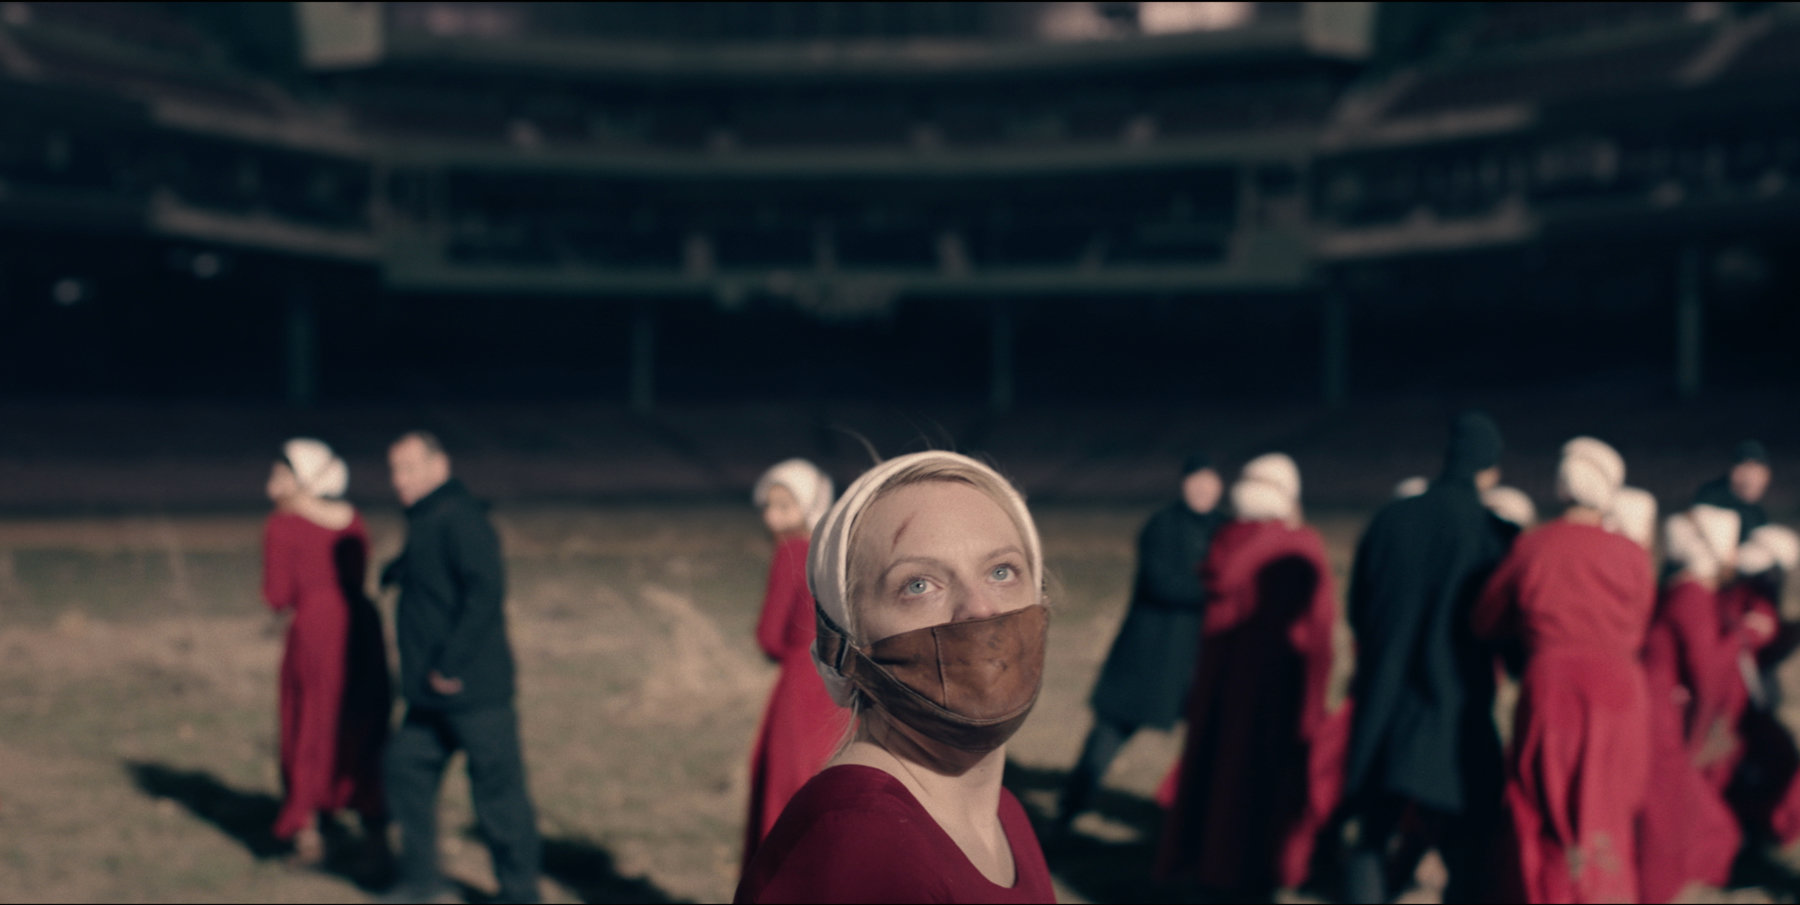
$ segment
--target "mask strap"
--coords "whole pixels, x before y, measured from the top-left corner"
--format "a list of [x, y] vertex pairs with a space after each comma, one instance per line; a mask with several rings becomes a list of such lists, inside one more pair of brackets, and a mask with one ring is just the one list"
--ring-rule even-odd
[[815, 614], [819, 630], [818, 641], [821, 657], [833, 670], [847, 679], [854, 667], [854, 660], [850, 660], [852, 668], [849, 672], [844, 668], [849, 653], [853, 646], [847, 633], [828, 616], [815, 601]]

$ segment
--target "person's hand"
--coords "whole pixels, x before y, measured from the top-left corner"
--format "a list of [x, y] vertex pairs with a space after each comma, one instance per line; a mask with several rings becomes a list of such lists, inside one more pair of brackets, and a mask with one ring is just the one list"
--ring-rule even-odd
[[1773, 637], [1778, 627], [1774, 618], [1762, 610], [1752, 610], [1743, 617], [1743, 627], [1755, 640], [1760, 641]]
[[1695, 767], [1705, 768], [1723, 759], [1732, 753], [1737, 747], [1737, 739], [1727, 720], [1721, 718], [1714, 721], [1707, 731], [1699, 751], [1694, 756]]
[[445, 677], [435, 670], [428, 672], [427, 680], [432, 690], [438, 694], [446, 696], [452, 696], [460, 693], [464, 687], [460, 679]]
[[378, 586], [382, 589], [398, 584], [400, 579], [400, 568], [404, 558], [403, 554], [389, 561], [381, 570]]

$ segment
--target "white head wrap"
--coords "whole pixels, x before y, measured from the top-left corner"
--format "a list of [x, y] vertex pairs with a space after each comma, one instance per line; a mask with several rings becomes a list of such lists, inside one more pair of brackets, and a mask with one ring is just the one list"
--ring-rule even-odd
[[1701, 504], [1669, 518], [1665, 524], [1665, 551], [1668, 559], [1686, 571], [1704, 579], [1716, 578], [1722, 569], [1725, 553], [1732, 550], [1738, 536], [1740, 517], [1735, 510]]
[[1559, 498], [1574, 504], [1604, 511], [1608, 510], [1625, 477], [1625, 465], [1621, 456], [1609, 445], [1595, 438], [1582, 436], [1570, 440], [1564, 445], [1557, 475], [1557, 490]]
[[1237, 518], [1249, 521], [1264, 521], [1290, 518], [1298, 512], [1301, 484], [1297, 466], [1287, 454], [1276, 452], [1259, 456], [1246, 464], [1230, 491], [1231, 504]]
[[759, 478], [753, 489], [753, 503], [759, 507], [766, 505], [771, 487], [775, 485], [786, 487], [793, 496], [804, 514], [806, 527], [810, 533], [831, 506], [833, 487], [831, 479], [812, 463], [804, 459], [792, 458], [774, 465]]
[[1429, 480], [1423, 476], [1411, 476], [1397, 483], [1393, 491], [1395, 499], [1403, 499], [1423, 495], [1429, 488]]
[[1607, 530], [1623, 535], [1647, 550], [1654, 542], [1657, 524], [1657, 504], [1653, 495], [1642, 488], [1627, 486], [1620, 488], [1614, 497], [1610, 508], [1604, 513], [1602, 524]]
[[1497, 485], [1482, 492], [1482, 502], [1496, 516], [1521, 528], [1528, 528], [1536, 524], [1537, 516], [1535, 506], [1530, 497], [1523, 491], [1515, 487], [1504, 485]]
[[1778, 566], [1785, 572], [1791, 573], [1800, 567], [1800, 537], [1792, 529], [1779, 525], [1764, 525], [1753, 530], [1748, 539], [1739, 549], [1737, 566], [1739, 572], [1748, 575], [1762, 574]]
[[[996, 500], [1017, 527], [1026, 546], [1027, 567], [1035, 584], [1041, 589], [1043, 583], [1042, 544], [1024, 499], [1005, 478], [988, 466], [965, 455], [944, 451], [928, 451], [904, 455], [881, 462], [852, 483], [815, 528], [808, 556], [807, 571], [809, 588], [822, 613], [862, 644], [871, 639], [861, 639], [849, 598], [849, 563], [851, 542], [856, 521], [889, 484], [922, 475], [966, 476], [975, 479], [985, 494]], [[814, 663], [829, 693], [839, 705], [849, 707], [855, 694], [849, 681], [820, 659], [817, 640], [812, 647]]]
[[294, 438], [283, 444], [283, 456], [292, 471], [302, 492], [310, 496], [328, 499], [341, 498], [347, 490], [348, 480], [347, 466], [324, 442], [311, 438]]

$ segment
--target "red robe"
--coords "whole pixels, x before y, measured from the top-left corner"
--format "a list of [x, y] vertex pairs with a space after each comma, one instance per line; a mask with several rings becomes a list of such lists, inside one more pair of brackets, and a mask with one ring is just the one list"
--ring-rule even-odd
[[1022, 806], [1009, 790], [1002, 789], [997, 813], [1014, 860], [1015, 878], [1011, 887], [996, 885], [985, 878], [900, 781], [879, 769], [858, 765], [841, 765], [816, 774], [794, 797], [743, 874], [733, 900], [737, 903], [861, 903], [865, 902], [1054, 903], [1054, 888], [1041, 848]]
[[1336, 600], [1323, 542], [1315, 530], [1271, 521], [1237, 521], [1220, 528], [1201, 571], [1207, 595], [1198, 671], [1189, 698], [1186, 736], [1158, 856], [1157, 871], [1161, 877], [1183, 876], [1213, 889], [1250, 893], [1298, 887], [1306, 880], [1317, 836], [1333, 810], [1341, 787], [1349, 708], [1327, 712], [1326, 697], [1332, 662]]
[[1719, 632], [1717, 594], [1694, 580], [1680, 579], [1667, 586], [1647, 634], [1643, 656], [1649, 689], [1651, 742], [1651, 782], [1639, 828], [1639, 871], [1641, 896], [1645, 902], [1671, 902], [1685, 885], [1695, 881], [1718, 887], [1726, 885], [1742, 836], [1737, 821], [1719, 791], [1704, 779], [1695, 760], [1716, 718], [1724, 670], [1735, 653], [1732, 643]]
[[1774, 631], [1759, 631], [1746, 624], [1749, 614], [1759, 613], [1766, 617], [1765, 626], [1778, 625], [1776, 606], [1755, 583], [1740, 581], [1725, 588], [1718, 594], [1716, 611], [1720, 631], [1726, 636], [1728, 648], [1719, 664], [1720, 673], [1718, 713], [1734, 737], [1734, 746], [1728, 754], [1707, 765], [1703, 771], [1708, 780], [1721, 792], [1726, 789], [1746, 755], [1746, 746], [1739, 730], [1750, 704], [1750, 691], [1744, 676], [1746, 667], [1754, 671], [1757, 652], [1774, 640]]
[[816, 631], [814, 603], [805, 579], [809, 539], [803, 536], [782, 540], [776, 548], [756, 635], [763, 652], [781, 667], [769, 699], [752, 754], [750, 809], [746, 826], [743, 862], [746, 866], [792, 796], [827, 762], [846, 733], [849, 712], [830, 699], [809, 653]]
[[[1777, 640], [1779, 622], [1775, 597], [1779, 589], [1756, 579], [1744, 579], [1724, 589], [1719, 596], [1720, 626], [1726, 637], [1729, 650], [1722, 667], [1725, 705], [1722, 718], [1734, 731], [1734, 749], [1706, 772], [1718, 789], [1729, 790], [1730, 802], [1741, 822], [1753, 832], [1770, 831], [1782, 847], [1800, 842], [1800, 753], [1791, 734], [1769, 707], [1751, 708], [1746, 673], [1757, 678], [1771, 647]], [[1745, 776], [1736, 775], [1746, 760], [1755, 768]], [[1791, 648], [1778, 645], [1772, 653], [1785, 656]]]
[[1527, 654], [1507, 768], [1506, 807], [1512, 819], [1520, 892], [1530, 902], [1634, 902], [1638, 900], [1636, 830], [1650, 775], [1650, 719], [1645, 674], [1639, 655], [1655, 603], [1655, 582], [1648, 553], [1628, 539], [1595, 526], [1557, 519], [1523, 535], [1486, 585], [1472, 617], [1478, 637], [1522, 636]]
[[370, 818], [386, 813], [380, 779], [380, 756], [390, 717], [390, 684], [378, 616], [363, 591], [368, 545], [367, 531], [359, 514], [344, 529], [332, 530], [293, 513], [273, 513], [265, 525], [263, 593], [268, 605], [276, 611], [292, 611], [279, 678], [280, 758], [286, 796], [273, 829], [277, 838], [288, 839], [313, 822], [315, 814], [353, 808]]

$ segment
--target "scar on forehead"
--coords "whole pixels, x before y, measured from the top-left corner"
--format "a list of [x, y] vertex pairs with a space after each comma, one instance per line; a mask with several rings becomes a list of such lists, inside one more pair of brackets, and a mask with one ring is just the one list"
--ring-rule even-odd
[[907, 531], [915, 515], [907, 515], [896, 528], [890, 541], [890, 549], [896, 548], [905, 532]]

